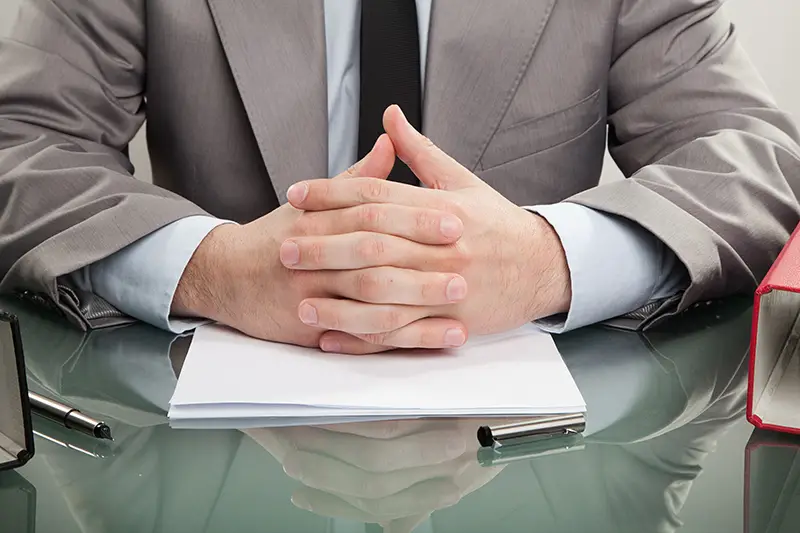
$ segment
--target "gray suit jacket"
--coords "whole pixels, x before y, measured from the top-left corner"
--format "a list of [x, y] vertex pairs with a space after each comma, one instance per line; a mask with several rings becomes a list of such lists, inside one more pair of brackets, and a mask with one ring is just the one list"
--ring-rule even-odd
[[[323, 0], [26, 0], [12, 38], [0, 41], [0, 290], [21, 292], [53, 306], [84, 328], [115, 321], [117, 313], [95, 295], [79, 293], [64, 280], [65, 275], [106, 257], [163, 226], [188, 215], [207, 213], [244, 222], [276, 209], [294, 181], [327, 175], [326, 81]], [[424, 132], [438, 145], [520, 206], [570, 200], [633, 220], [665, 242], [687, 267], [692, 284], [676, 301], [653, 312], [662, 317], [699, 300], [751, 289], [771, 264], [798, 220], [797, 190], [800, 185], [800, 135], [787, 114], [780, 111], [746, 57], [718, 0], [436, 0], [433, 7], [424, 96]], [[136, 181], [125, 150], [146, 117], [155, 185]], [[607, 133], [612, 153], [628, 180], [598, 187]]]

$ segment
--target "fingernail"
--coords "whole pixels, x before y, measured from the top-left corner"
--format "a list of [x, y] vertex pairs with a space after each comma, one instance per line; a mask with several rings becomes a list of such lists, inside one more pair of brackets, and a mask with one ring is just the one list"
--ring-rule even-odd
[[300, 305], [299, 312], [299, 316], [302, 322], [308, 325], [316, 325], [318, 322], [318, 317], [316, 309], [312, 305], [304, 303]]
[[310, 505], [306, 499], [301, 496], [297, 495], [292, 495], [291, 500], [292, 504], [301, 509], [308, 511], [312, 510]]
[[308, 194], [309, 190], [307, 183], [296, 183], [289, 188], [287, 192], [287, 199], [293, 204], [299, 204], [303, 202], [306, 198]]
[[300, 257], [300, 251], [298, 245], [292, 241], [286, 241], [281, 246], [279, 253], [281, 262], [286, 266], [293, 266], [299, 263]]
[[466, 339], [463, 331], [459, 329], [448, 329], [445, 334], [444, 339], [445, 344], [454, 347], [458, 347], [464, 344]]
[[449, 301], [454, 302], [463, 300], [465, 298], [467, 291], [467, 286], [466, 282], [462, 277], [458, 276], [453, 278], [448, 284], [446, 288], [446, 296]]
[[332, 340], [327, 339], [323, 339], [320, 346], [321, 350], [325, 352], [337, 353], [341, 353], [341, 346], [339, 342]]
[[454, 216], [444, 216], [440, 222], [440, 230], [443, 235], [448, 238], [457, 238], [461, 236], [462, 230], [462, 224], [460, 219]]

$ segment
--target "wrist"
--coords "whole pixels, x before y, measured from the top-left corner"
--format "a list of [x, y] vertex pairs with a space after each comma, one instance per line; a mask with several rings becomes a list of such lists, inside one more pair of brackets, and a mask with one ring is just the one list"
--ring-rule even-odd
[[232, 277], [227, 274], [231, 244], [239, 227], [234, 224], [224, 224], [215, 228], [203, 239], [185, 268], [174, 294], [170, 315], [188, 318], [204, 318], [214, 320], [220, 320], [221, 311], [225, 308], [223, 296], [230, 292], [224, 287]]
[[560, 238], [553, 226], [542, 216], [531, 213], [532, 223], [534, 227], [531, 233], [534, 242], [529, 248], [532, 252], [528, 265], [528, 272], [534, 274], [528, 278], [533, 280], [532, 289], [527, 293], [531, 295], [528, 318], [532, 321], [545, 317], [569, 312], [572, 298], [572, 293], [570, 273], [565, 251]]

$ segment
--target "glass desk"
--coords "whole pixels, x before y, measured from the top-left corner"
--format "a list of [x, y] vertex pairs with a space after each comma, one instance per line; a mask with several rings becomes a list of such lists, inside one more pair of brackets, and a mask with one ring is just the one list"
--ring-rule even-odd
[[20, 316], [31, 389], [70, 404], [111, 424], [116, 441], [98, 442], [36, 418], [36, 457], [18, 472], [0, 474], [0, 531], [45, 533], [258, 532], [561, 532], [608, 531], [667, 532], [796, 531], [800, 522], [800, 441], [753, 431], [744, 418], [750, 315], [749, 301], [732, 300], [699, 307], [645, 335], [593, 326], [555, 339], [587, 402], [589, 425], [582, 441], [547, 443], [498, 457], [477, 448], [477, 420], [408, 421], [321, 428], [260, 429], [246, 432], [171, 430], [165, 413], [190, 340], [138, 325], [83, 334], [18, 302], [1, 302]]

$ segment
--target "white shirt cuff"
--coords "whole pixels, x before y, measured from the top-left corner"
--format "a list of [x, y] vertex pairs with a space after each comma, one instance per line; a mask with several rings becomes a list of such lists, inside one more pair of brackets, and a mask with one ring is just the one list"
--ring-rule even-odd
[[539, 327], [552, 333], [561, 333], [623, 315], [638, 309], [652, 300], [671, 296], [686, 286], [685, 267], [659, 239], [637, 224], [624, 218], [600, 212], [577, 204], [561, 203], [552, 205], [525, 208], [545, 218], [558, 234], [565, 252], [571, 277], [572, 299], [569, 313], [536, 321]]
[[206, 216], [192, 216], [174, 222], [139, 240], [107, 258], [88, 267], [88, 276], [84, 274], [81, 278], [85, 284], [88, 278], [89, 290], [101, 297], [122, 312], [132, 317], [173, 333], [182, 333], [203, 324], [205, 320], [174, 319], [169, 316], [175, 291], [186, 267], [200, 243], [217, 226], [230, 222]]

